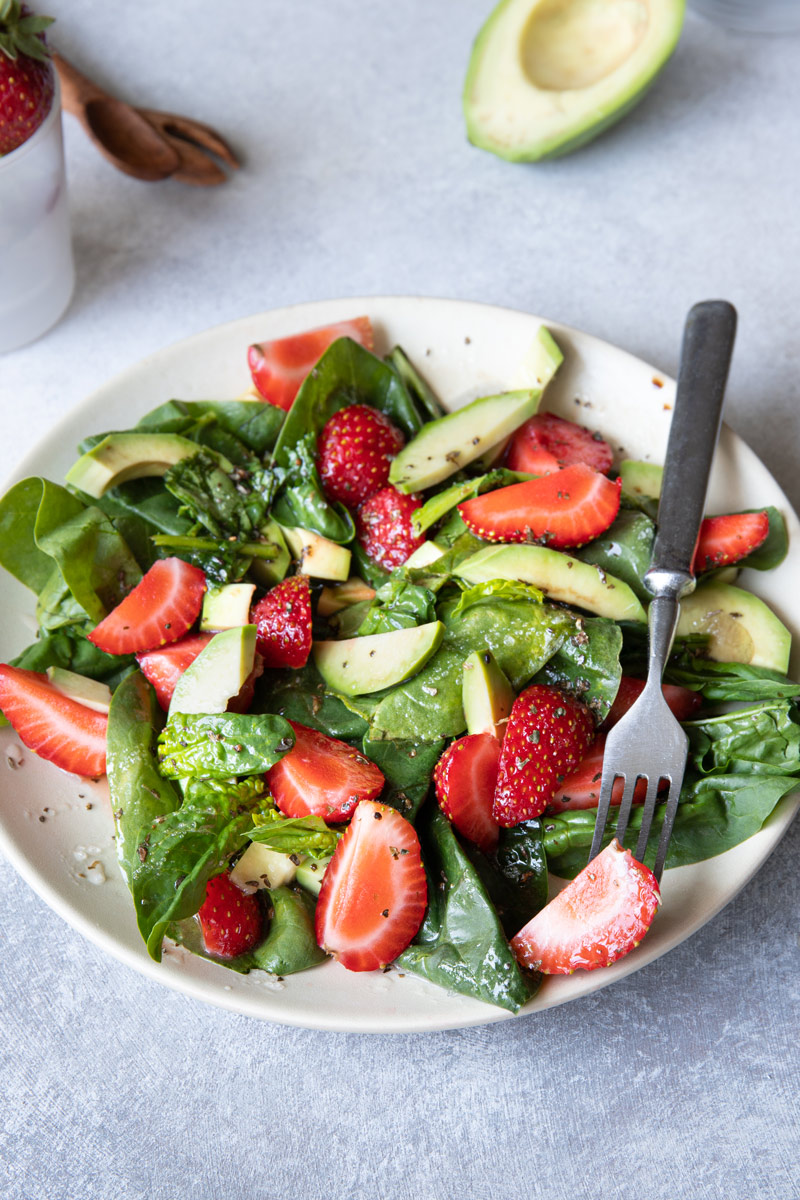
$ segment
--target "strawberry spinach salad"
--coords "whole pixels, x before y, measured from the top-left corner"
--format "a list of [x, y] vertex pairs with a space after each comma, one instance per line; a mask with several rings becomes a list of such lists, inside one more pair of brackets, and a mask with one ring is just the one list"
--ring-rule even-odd
[[[655, 916], [660, 890], [649, 869], [661, 823], [657, 817], [643, 864], [633, 859], [637, 817], [620, 847], [610, 818], [602, 854], [588, 867], [607, 731], [635, 701], [646, 673], [646, 574], [654, 537], [660, 470], [648, 463], [615, 463], [604, 437], [539, 407], [561, 360], [559, 346], [542, 328], [526, 360], [528, 387], [479, 399], [449, 414], [399, 346], [383, 359], [373, 352], [371, 323], [362, 318], [249, 348], [253, 391], [232, 401], [169, 401], [143, 416], [134, 429], [88, 436], [64, 484], [24, 478], [0, 500], [0, 563], [37, 595], [38, 639], [0, 672], [0, 706], [23, 744], [64, 770], [96, 778], [107, 772], [118, 856], [147, 950], [158, 961], [166, 937], [230, 969], [289, 975], [334, 957], [348, 970], [397, 969], [516, 1012], [547, 974], [605, 966], [636, 946]], [[665, 678], [665, 696], [690, 736], [689, 761], [666, 867], [716, 856], [756, 833], [800, 777], [799, 686], [787, 678], [790, 634], [766, 604], [734, 582], [739, 568], [774, 568], [788, 550], [784, 518], [770, 508], [705, 518], [695, 558], [698, 588], [686, 602]], [[549, 902], [549, 874], [572, 881]]]

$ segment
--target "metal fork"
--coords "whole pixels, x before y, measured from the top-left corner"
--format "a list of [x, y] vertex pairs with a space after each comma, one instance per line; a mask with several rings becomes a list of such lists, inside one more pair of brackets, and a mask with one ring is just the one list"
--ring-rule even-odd
[[622, 842], [628, 826], [637, 781], [646, 780], [646, 792], [635, 858], [642, 861], [648, 844], [660, 782], [668, 782], [665, 812], [654, 865], [654, 875], [660, 880], [677, 809], [688, 752], [688, 738], [662, 696], [661, 681], [677, 627], [681, 598], [694, 590], [695, 580], [691, 568], [704, 509], [710, 469], [720, 429], [724, 395], [736, 329], [736, 310], [726, 301], [706, 301], [692, 307], [685, 324], [675, 405], [668, 443], [652, 559], [644, 581], [653, 598], [649, 606], [649, 665], [646, 685], [639, 698], [607, 736], [597, 816], [589, 859], [600, 853], [615, 781], [621, 776], [624, 782], [615, 837]]

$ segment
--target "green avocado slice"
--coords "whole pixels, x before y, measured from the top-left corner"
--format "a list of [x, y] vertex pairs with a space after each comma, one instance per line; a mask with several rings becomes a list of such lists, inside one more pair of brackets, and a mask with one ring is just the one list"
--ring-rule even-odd
[[444, 625], [438, 621], [384, 633], [352, 638], [339, 641], [319, 641], [314, 643], [313, 652], [318, 671], [330, 688], [344, 695], [353, 696], [370, 694], [398, 684], [420, 670], [440, 645], [444, 632]]
[[561, 156], [588, 142], [626, 114], [639, 101], [675, 49], [682, 27], [686, 0], [650, 0], [647, 4], [608, 0], [501, 0], [485, 23], [474, 44], [465, 83], [463, 101], [468, 137], [476, 145], [510, 161], [534, 161]]
[[785, 674], [788, 670], [792, 635], [765, 602], [749, 592], [716, 579], [702, 584], [682, 601], [676, 636], [683, 637], [698, 633], [709, 635], [708, 654], [714, 660], [724, 662], [739, 662], [772, 669]]
[[175, 434], [138, 432], [110, 433], [73, 464], [66, 476], [66, 483], [95, 498], [100, 498], [109, 489], [130, 480], [151, 476], [163, 476], [168, 468], [185, 458], [196, 455], [202, 449], [197, 443]]

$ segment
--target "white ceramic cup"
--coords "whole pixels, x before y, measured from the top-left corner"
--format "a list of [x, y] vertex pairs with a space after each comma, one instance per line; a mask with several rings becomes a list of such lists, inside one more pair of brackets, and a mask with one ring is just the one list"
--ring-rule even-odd
[[62, 316], [70, 301], [75, 286], [62, 134], [60, 91], [57, 80], [51, 109], [43, 124], [27, 141], [9, 154], [0, 157], [0, 353], [13, 350], [38, 338]]

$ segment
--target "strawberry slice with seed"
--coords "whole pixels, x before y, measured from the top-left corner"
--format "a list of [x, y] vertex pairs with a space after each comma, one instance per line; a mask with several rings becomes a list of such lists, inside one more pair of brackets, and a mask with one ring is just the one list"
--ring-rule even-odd
[[358, 317], [301, 333], [249, 346], [248, 361], [254, 386], [266, 401], [283, 410], [288, 411], [303, 381], [326, 350], [340, 337], [349, 337], [370, 351], [373, 346], [373, 329], [368, 317]]
[[766, 511], [759, 512], [730, 514], [706, 518], [702, 522], [697, 546], [694, 557], [692, 571], [696, 573], [734, 564], [746, 557], [762, 545], [769, 534], [769, 517]]
[[265, 668], [299, 668], [305, 666], [312, 646], [312, 617], [310, 584], [307, 576], [296, 575], [284, 580], [273, 588], [252, 607], [251, 620], [257, 629], [256, 651], [262, 656]]
[[394, 487], [390, 486], [379, 491], [366, 500], [357, 511], [356, 522], [357, 536], [369, 558], [386, 571], [390, 571], [403, 564], [412, 553], [421, 546], [425, 538], [416, 534], [413, 528], [411, 519], [414, 512], [423, 505], [418, 496], [401, 494]]
[[50, 683], [45, 674], [3, 664], [0, 668], [0, 708], [25, 746], [39, 756], [64, 770], [84, 777], [97, 778], [105, 773], [107, 717], [58, 692]]
[[233, 883], [228, 873], [223, 873], [208, 881], [204, 903], [197, 914], [207, 952], [219, 958], [232, 959], [252, 949], [261, 941], [264, 934], [262, 909], [257, 894], [245, 893]]
[[[601, 784], [606, 737], [600, 733], [575, 771], [568, 775], [557, 788], [547, 806], [545, 811], [552, 814], [566, 811], [588, 809], [598, 807]], [[610, 804], [617, 806], [621, 803], [624, 786], [624, 781], [620, 776], [613, 784]], [[642, 779], [638, 779], [634, 787], [633, 804], [644, 803], [647, 787], [646, 782]]]
[[496, 848], [500, 829], [492, 814], [492, 806], [498, 772], [500, 744], [494, 736], [487, 732], [465, 736], [453, 742], [440, 759], [434, 771], [434, 782], [438, 802], [443, 812], [461, 834], [487, 854]]
[[356, 809], [350, 824], [326, 870], [316, 909], [316, 933], [318, 944], [348, 969], [354, 971], [376, 970], [389, 964], [409, 945], [421, 925], [427, 901], [427, 887], [418, 837], [412, 825], [392, 807], [363, 800]]
[[331, 824], [348, 820], [361, 800], [374, 800], [384, 788], [384, 777], [379, 768], [361, 753], [346, 743], [291, 721], [295, 736], [295, 746], [266, 775], [267, 784], [276, 804], [285, 815], [291, 817], [318, 815]]
[[173, 694], [179, 679], [215, 635], [211, 633], [200, 633], [186, 637], [170, 645], [154, 650], [137, 654], [137, 662], [142, 672], [153, 687], [160, 706], [164, 711], [168, 711]]
[[590, 970], [611, 964], [637, 947], [652, 923], [660, 901], [659, 885], [651, 871], [614, 840], [511, 940], [512, 949], [523, 967], [549, 974], [569, 974], [578, 969]]
[[551, 413], [540, 413], [531, 418], [518, 429], [511, 440], [507, 454], [507, 464], [510, 470], [539, 474], [550, 473], [541, 468], [553, 460], [558, 468], [582, 463], [603, 474], [610, 470], [613, 460], [613, 453], [608, 443], [599, 435], [574, 422]]
[[353, 509], [388, 484], [389, 472], [392, 458], [404, 447], [405, 439], [401, 431], [382, 413], [367, 405], [351, 405], [333, 414], [326, 423], [317, 441], [318, 467], [326, 497], [333, 502], [340, 502]]
[[534, 542], [558, 549], [578, 547], [600, 536], [611, 524], [619, 512], [621, 480], [611, 480], [580, 462], [540, 478], [508, 486], [463, 502], [457, 507], [469, 529], [481, 539], [502, 542]]
[[594, 737], [594, 722], [588, 708], [570, 696], [544, 685], [532, 685], [519, 694], [512, 707], [501, 752], [492, 810], [493, 819], [501, 826], [510, 827], [540, 815], [566, 777], [579, 765]]
[[187, 633], [199, 616], [206, 587], [205, 575], [202, 570], [176, 557], [169, 557], [156, 562], [127, 596], [95, 628], [87, 637], [93, 644], [107, 653], [121, 655], [146, 651], [177, 641]]

